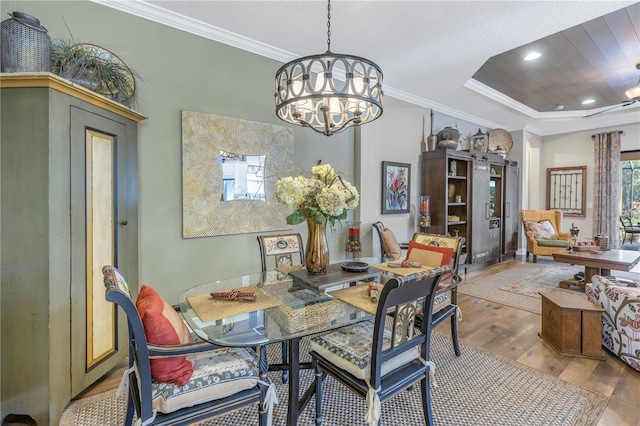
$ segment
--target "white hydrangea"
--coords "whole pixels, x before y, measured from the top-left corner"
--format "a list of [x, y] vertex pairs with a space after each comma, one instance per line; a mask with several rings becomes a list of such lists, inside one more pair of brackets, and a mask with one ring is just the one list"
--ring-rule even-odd
[[345, 180], [337, 177], [335, 170], [329, 164], [325, 164], [312, 167], [312, 178], [306, 178], [302, 176], [281, 178], [276, 182], [275, 195], [279, 203], [294, 207], [294, 213], [288, 217], [288, 223], [296, 224], [311, 216], [318, 220], [316, 213], [318, 209], [331, 223], [346, 210], [351, 210], [357, 208], [359, 201], [359, 194], [356, 188]]
[[287, 177], [280, 179], [276, 182], [276, 197], [279, 202], [286, 205], [297, 206], [303, 203], [310, 191], [310, 187], [307, 179], [301, 176], [295, 177]]
[[339, 216], [347, 206], [345, 200], [344, 192], [334, 185], [328, 187], [324, 187], [316, 197], [316, 200], [321, 211], [328, 216]]
[[312, 173], [313, 177], [317, 179], [327, 183], [328, 185], [335, 176], [335, 171], [330, 164], [323, 164], [325, 165], [320, 165], [312, 167]]
[[345, 188], [340, 185], [342, 193], [343, 192], [345, 196], [345, 200], [351, 200], [346, 203], [346, 208], [350, 210], [354, 209], [358, 206], [359, 202], [359, 193], [355, 187], [348, 182], [344, 181]]

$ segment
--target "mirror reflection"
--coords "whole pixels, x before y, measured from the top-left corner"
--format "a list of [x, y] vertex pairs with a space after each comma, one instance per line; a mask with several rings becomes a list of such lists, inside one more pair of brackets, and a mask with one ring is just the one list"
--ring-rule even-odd
[[244, 155], [220, 151], [218, 157], [218, 163], [221, 166], [223, 174], [223, 184], [221, 201], [242, 200], [265, 200], [264, 169], [266, 155], [254, 156]]

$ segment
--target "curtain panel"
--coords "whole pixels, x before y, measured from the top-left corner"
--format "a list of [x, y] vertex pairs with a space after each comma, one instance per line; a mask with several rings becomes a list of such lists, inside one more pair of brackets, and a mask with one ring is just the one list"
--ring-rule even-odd
[[595, 170], [594, 177], [594, 201], [593, 236], [600, 235], [608, 236], [610, 248], [618, 248], [620, 244], [619, 220], [620, 200], [620, 133], [616, 131], [593, 135], [595, 155], [594, 166]]

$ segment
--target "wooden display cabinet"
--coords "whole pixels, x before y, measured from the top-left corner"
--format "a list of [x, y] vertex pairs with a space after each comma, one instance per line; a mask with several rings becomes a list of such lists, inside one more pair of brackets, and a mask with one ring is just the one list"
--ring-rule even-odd
[[450, 149], [438, 149], [424, 152], [421, 157], [421, 195], [430, 195], [430, 213], [431, 233], [463, 237], [467, 240], [462, 252], [462, 257], [466, 259], [466, 264], [484, 265], [488, 262], [500, 261], [504, 257], [514, 254], [517, 248], [517, 241], [521, 226], [519, 220], [519, 188], [517, 163], [505, 159], [495, 154], [477, 151], [458, 151]]

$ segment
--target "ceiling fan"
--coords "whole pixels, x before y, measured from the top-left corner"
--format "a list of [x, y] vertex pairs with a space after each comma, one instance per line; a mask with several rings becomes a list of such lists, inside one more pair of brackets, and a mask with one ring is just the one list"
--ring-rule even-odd
[[[625, 95], [629, 98], [629, 100], [617, 105], [611, 107], [607, 109], [601, 110], [592, 114], [584, 116], [583, 118], [589, 117], [614, 110], [634, 104], [640, 101], [640, 76], [638, 82], [635, 86], [634, 86], [625, 91]], [[637, 61], [635, 66], [640, 72], [640, 60]]]

